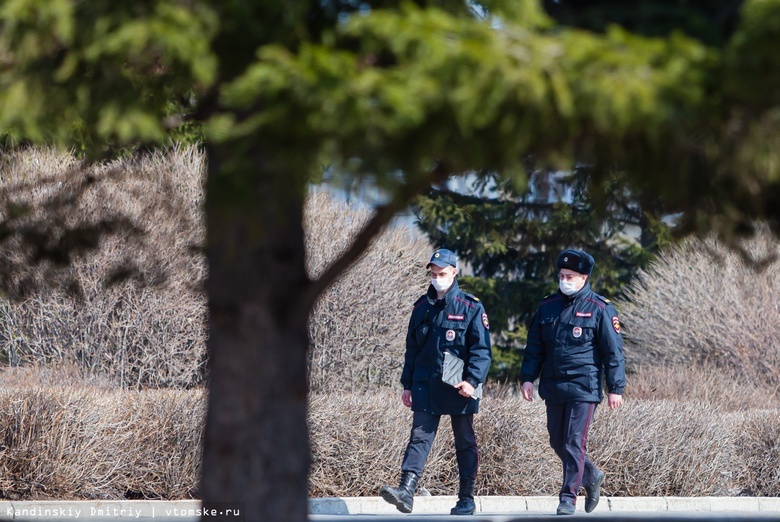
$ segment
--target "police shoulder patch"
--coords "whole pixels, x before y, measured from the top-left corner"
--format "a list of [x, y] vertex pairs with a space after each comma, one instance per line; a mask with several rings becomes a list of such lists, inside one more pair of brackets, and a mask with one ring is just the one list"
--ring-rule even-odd
[[621, 334], [621, 325], [618, 317], [617, 316], [613, 316], [611, 320], [612, 320], [612, 324], [613, 328], [617, 334]]

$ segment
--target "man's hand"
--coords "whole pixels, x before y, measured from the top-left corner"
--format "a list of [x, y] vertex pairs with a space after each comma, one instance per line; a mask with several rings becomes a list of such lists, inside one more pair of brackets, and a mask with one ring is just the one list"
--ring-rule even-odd
[[411, 408], [412, 404], [411, 394], [411, 390], [404, 390], [402, 394], [401, 399], [405, 407], [410, 408]]
[[623, 402], [622, 395], [612, 393], [608, 393], [608, 405], [611, 410], [614, 410], [622, 406]]
[[454, 386], [458, 390], [460, 395], [466, 397], [472, 397], [473, 393], [474, 393], [475, 389], [471, 384], [466, 381], [463, 381]]
[[521, 389], [523, 398], [528, 401], [533, 401], [534, 393], [534, 388], [533, 383], [529, 382], [524, 382]]

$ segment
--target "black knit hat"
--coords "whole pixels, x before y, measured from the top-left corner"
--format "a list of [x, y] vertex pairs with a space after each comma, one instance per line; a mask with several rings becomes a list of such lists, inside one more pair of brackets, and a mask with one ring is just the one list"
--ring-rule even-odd
[[590, 276], [595, 263], [594, 258], [587, 253], [581, 250], [565, 249], [559, 255], [557, 261], [557, 267], [559, 270], [563, 268], [572, 270], [578, 273]]

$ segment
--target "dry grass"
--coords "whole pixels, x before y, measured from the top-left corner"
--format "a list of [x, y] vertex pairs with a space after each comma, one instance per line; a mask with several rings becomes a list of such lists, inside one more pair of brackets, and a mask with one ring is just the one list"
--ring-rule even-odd
[[[41, 379], [29, 370], [20, 376], [3, 374], [3, 386], [0, 390], [0, 497], [8, 499], [119, 499], [128, 498], [179, 499], [194, 496], [198, 482], [205, 404], [204, 390], [158, 390], [138, 391], [74, 383], [69, 373], [45, 372]], [[36, 380], [48, 380], [47, 386], [34, 385]]]

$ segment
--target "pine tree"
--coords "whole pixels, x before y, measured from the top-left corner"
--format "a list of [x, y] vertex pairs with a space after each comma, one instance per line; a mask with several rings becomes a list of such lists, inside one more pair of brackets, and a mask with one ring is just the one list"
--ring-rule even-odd
[[531, 175], [529, 186], [518, 189], [513, 184], [494, 177], [476, 178], [468, 193], [445, 186], [435, 187], [417, 201], [415, 207], [419, 226], [433, 244], [455, 250], [470, 275], [461, 275], [462, 286], [482, 299], [490, 315], [495, 351], [491, 377], [501, 380], [513, 380], [518, 369], [519, 349], [524, 345], [527, 326], [539, 301], [557, 288], [555, 261], [563, 248], [582, 248], [598, 259], [592, 278], [594, 290], [613, 297], [619, 294], [637, 269], [646, 266], [653, 253], [670, 241], [670, 229], [660, 218], [658, 205], [640, 205], [636, 197], [624, 188], [626, 180], [616, 175], [604, 186], [591, 187], [591, 170], [582, 165], [571, 172], [555, 172], [540, 170]]

